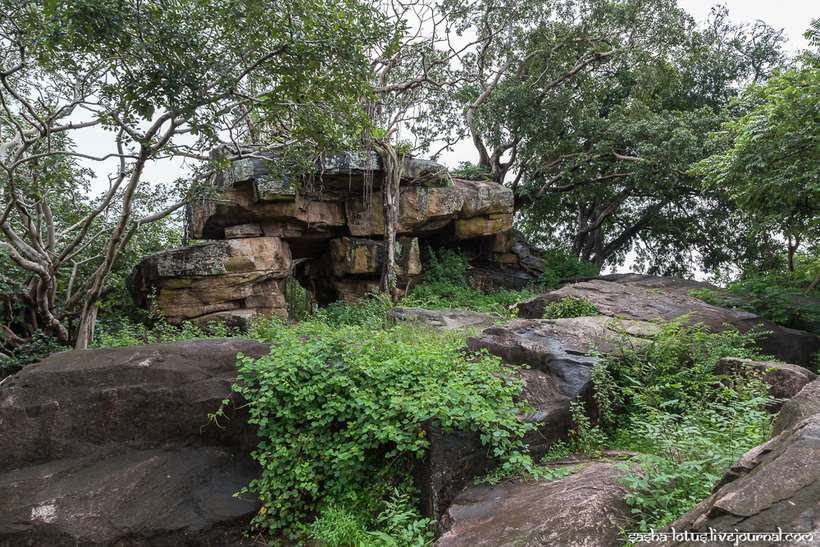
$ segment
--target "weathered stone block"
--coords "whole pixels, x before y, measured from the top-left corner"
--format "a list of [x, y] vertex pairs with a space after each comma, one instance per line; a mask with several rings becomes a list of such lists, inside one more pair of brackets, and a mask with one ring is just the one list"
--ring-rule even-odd
[[487, 216], [482, 216], [466, 219], [455, 220], [455, 236], [456, 240], [462, 240], [485, 236], [489, 236], [500, 232], [509, 231], [512, 227], [512, 216], [505, 214], [494, 214]]
[[[384, 251], [382, 242], [367, 239], [339, 238], [330, 242], [331, 263], [334, 275], [339, 278], [349, 275], [378, 275], [382, 272]], [[396, 256], [396, 267], [398, 275], [419, 275], [421, 268], [418, 240], [414, 239], [401, 238], [397, 241]]]
[[262, 227], [258, 224], [243, 224], [225, 228], [225, 239], [238, 239], [252, 237], [263, 237], [263, 232]]
[[455, 179], [453, 187], [464, 195], [464, 201], [459, 213], [459, 218], [469, 218], [494, 214], [512, 214], [514, 210], [514, 198], [512, 190], [497, 183], [484, 181], [474, 181]]

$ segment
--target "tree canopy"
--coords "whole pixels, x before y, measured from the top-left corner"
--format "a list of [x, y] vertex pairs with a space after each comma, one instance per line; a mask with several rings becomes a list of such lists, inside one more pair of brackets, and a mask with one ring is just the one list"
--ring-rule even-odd
[[[359, 102], [370, 94], [370, 52], [391, 50], [391, 31], [382, 15], [368, 4], [352, 0], [328, 2], [194, 2], [169, 0], [125, 1], [84, 0], [80, 2], [0, 0], [0, 223], [2, 252], [26, 277], [17, 286], [33, 310], [19, 326], [5, 326], [3, 345], [11, 349], [37, 328], [80, 349], [90, 342], [97, 308], [106, 293], [109, 274], [141, 226], [157, 220], [180, 207], [212, 171], [209, 164], [249, 152], [243, 145], [254, 142], [259, 150], [286, 148], [302, 159], [323, 150], [345, 148], [358, 141], [368, 120]], [[153, 161], [176, 155], [197, 163], [193, 188], [183, 180], [159, 209], [147, 211], [138, 204], [149, 188], [144, 169]], [[108, 188], [95, 198], [83, 195], [89, 181], [88, 162], [96, 163], [98, 171], [110, 168]], [[107, 150], [80, 148], [75, 137], [91, 127], [109, 132]]]

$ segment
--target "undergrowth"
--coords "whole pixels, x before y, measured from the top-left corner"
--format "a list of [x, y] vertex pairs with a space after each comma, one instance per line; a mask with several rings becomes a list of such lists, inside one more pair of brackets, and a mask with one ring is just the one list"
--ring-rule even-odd
[[[297, 326], [270, 326], [265, 341], [275, 343], [270, 355], [259, 359], [241, 358], [235, 392], [250, 405], [251, 422], [259, 427], [260, 443], [253, 456], [263, 467], [262, 476], [248, 487], [264, 504], [253, 522], [257, 530], [294, 538], [312, 537], [335, 544], [330, 537], [344, 529], [360, 540], [387, 534], [400, 545], [413, 544], [395, 539], [397, 535], [428, 529], [417, 512], [407, 517], [411, 505], [401, 501], [414, 494], [406, 483], [414, 460], [422, 458], [429, 445], [428, 432], [431, 428], [446, 433], [458, 430], [478, 431], [491, 456], [501, 459], [501, 469], [533, 467], [520, 438], [534, 426], [517, 421], [516, 413], [524, 410], [513, 403], [513, 397], [520, 392], [521, 384], [499, 360], [486, 354], [469, 357], [462, 351], [463, 342], [421, 331], [402, 335], [403, 327], [388, 331], [316, 322]], [[233, 401], [228, 399], [212, 417], [218, 424]]]
[[767, 392], [767, 385], [759, 374], [749, 371], [739, 376], [716, 376], [715, 367], [721, 357], [762, 358], [751, 345], [760, 334], [742, 334], [732, 330], [714, 334], [702, 325], [686, 327], [679, 321], [659, 326], [659, 331], [648, 340], [637, 340], [624, 333], [615, 340], [618, 349], [608, 355], [594, 354], [596, 361], [592, 371], [593, 400], [585, 409], [579, 402], [573, 405], [574, 428], [568, 444], [555, 448], [595, 455], [604, 448], [644, 452], [633, 459], [639, 464], [640, 472], [636, 471], [633, 464], [615, 464], [627, 472], [621, 481], [630, 488], [626, 500], [633, 507], [634, 527], [644, 531], [661, 527], [673, 521], [709, 495], [714, 484], [740, 455], [765, 441], [770, 431], [773, 417], [767, 410], [775, 401]]

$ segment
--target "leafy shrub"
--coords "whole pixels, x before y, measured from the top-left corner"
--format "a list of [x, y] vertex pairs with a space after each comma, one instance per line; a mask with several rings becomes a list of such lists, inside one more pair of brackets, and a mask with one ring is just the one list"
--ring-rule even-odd
[[750, 345], [759, 334], [741, 334], [736, 331], [711, 333], [701, 325], [686, 327], [679, 321], [659, 326], [658, 332], [639, 348], [634, 347], [625, 333], [616, 340], [618, 351], [608, 355], [595, 354], [596, 364], [593, 370], [594, 399], [597, 410], [594, 424], [591, 418], [575, 416], [577, 428], [589, 435], [605, 434], [602, 445], [648, 452], [638, 458], [643, 471], [637, 474], [630, 465], [621, 465], [629, 473], [621, 480], [632, 489], [626, 500], [632, 506], [638, 526], [643, 530], [660, 527], [672, 521], [709, 495], [712, 486], [740, 454], [764, 441], [770, 431], [772, 416], [765, 410], [773, 401], [760, 377], [751, 372], [745, 376], [719, 377], [714, 374], [716, 364], [722, 357], [762, 358]]
[[[374, 331], [368, 328], [342, 327], [333, 330], [321, 325], [305, 324], [295, 328], [279, 330], [270, 356], [257, 359], [241, 358], [235, 392], [249, 403], [252, 423], [258, 425], [261, 441], [253, 456], [264, 468], [261, 478], [252, 482], [248, 489], [258, 495], [263, 505], [253, 523], [262, 530], [298, 537], [308, 533], [304, 523], [314, 516], [333, 519], [340, 509], [359, 515], [372, 515], [374, 483], [382, 484], [378, 491], [394, 485], [390, 472], [407, 476], [413, 458], [422, 458], [428, 446], [426, 427], [440, 428], [445, 434], [457, 430], [476, 430], [492, 455], [502, 460], [502, 468], [531, 465], [520, 438], [532, 425], [517, 422], [513, 396], [520, 392], [521, 385], [497, 359], [484, 354], [470, 359], [462, 352], [462, 344], [439, 343], [432, 333], [426, 343], [410, 342], [390, 331]], [[228, 399], [212, 418], [222, 420]], [[356, 517], [367, 526], [381, 524]]]
[[61, 345], [55, 338], [46, 335], [43, 331], [38, 330], [31, 336], [29, 341], [16, 348], [13, 356], [5, 359], [0, 358], [0, 379], [4, 378], [18, 372], [26, 365], [38, 362], [44, 359], [54, 353], [71, 349]]
[[470, 162], [460, 162], [458, 168], [450, 172], [453, 178], [480, 181], [493, 181], [492, 176], [487, 168], [474, 165]]
[[699, 299], [708, 304], [715, 306], [725, 306], [725, 301], [721, 297], [720, 293], [717, 292], [710, 289], [705, 288], [703, 289], [692, 289], [687, 292], [688, 295]]
[[638, 474], [625, 464], [615, 464], [630, 471], [621, 481], [631, 489], [625, 499], [632, 507], [642, 531], [665, 526], [709, 496], [714, 485], [738, 457], [750, 449], [766, 441], [771, 430], [772, 415], [765, 410], [772, 400], [767, 394], [767, 386], [760, 378], [746, 379], [734, 377], [724, 382], [722, 392], [705, 406], [690, 408], [685, 414], [676, 414], [657, 408], [648, 409], [644, 415], [633, 422], [634, 434], [651, 441], [652, 451], [637, 458], [642, 471]]
[[562, 279], [597, 276], [599, 273], [598, 268], [592, 263], [583, 261], [564, 250], [559, 248], [551, 248], [543, 251], [543, 257], [547, 264], [547, 268], [539, 277], [536, 283], [538, 285], [553, 288], [558, 288]]
[[584, 297], [576, 297], [572, 295], [568, 295], [558, 301], [550, 302], [545, 308], [543, 318], [548, 319], [569, 318], [600, 315], [592, 302]]
[[412, 285], [408, 294], [400, 303], [400, 305], [430, 309], [460, 309], [471, 310], [483, 313], [492, 313], [503, 317], [510, 316], [512, 308], [517, 302], [536, 295], [528, 291], [500, 290], [484, 292], [471, 286], [471, 280], [465, 274], [469, 264], [467, 260], [462, 254], [450, 249], [441, 248], [437, 251], [427, 246], [425, 253], [424, 269], [419, 284]]
[[314, 314], [310, 321], [324, 323], [330, 327], [359, 326], [371, 329], [382, 329], [385, 324], [386, 314], [393, 306], [389, 298], [382, 294], [371, 294], [351, 306], [342, 301], [333, 302], [326, 307], [318, 309]]
[[813, 325], [820, 323], [820, 307], [811, 305], [801, 304], [796, 297], [805, 295], [805, 291], [791, 286], [788, 281], [781, 276], [773, 275], [763, 276], [750, 276], [731, 284], [729, 288], [731, 292], [741, 297], [742, 301], [738, 307], [744, 310], [752, 312], [781, 325], [793, 328], [805, 328], [812, 329]]

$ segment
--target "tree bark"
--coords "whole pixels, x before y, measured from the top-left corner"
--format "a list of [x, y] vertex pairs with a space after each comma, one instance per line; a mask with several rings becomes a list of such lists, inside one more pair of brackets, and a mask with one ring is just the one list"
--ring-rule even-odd
[[384, 227], [383, 249], [384, 251], [382, 272], [380, 282], [380, 292], [389, 296], [392, 302], [396, 303], [398, 299], [396, 265], [396, 249], [397, 235], [396, 235], [399, 213], [400, 182], [402, 165], [393, 146], [386, 142], [377, 142], [374, 147], [381, 160], [384, 174], [382, 186]]

